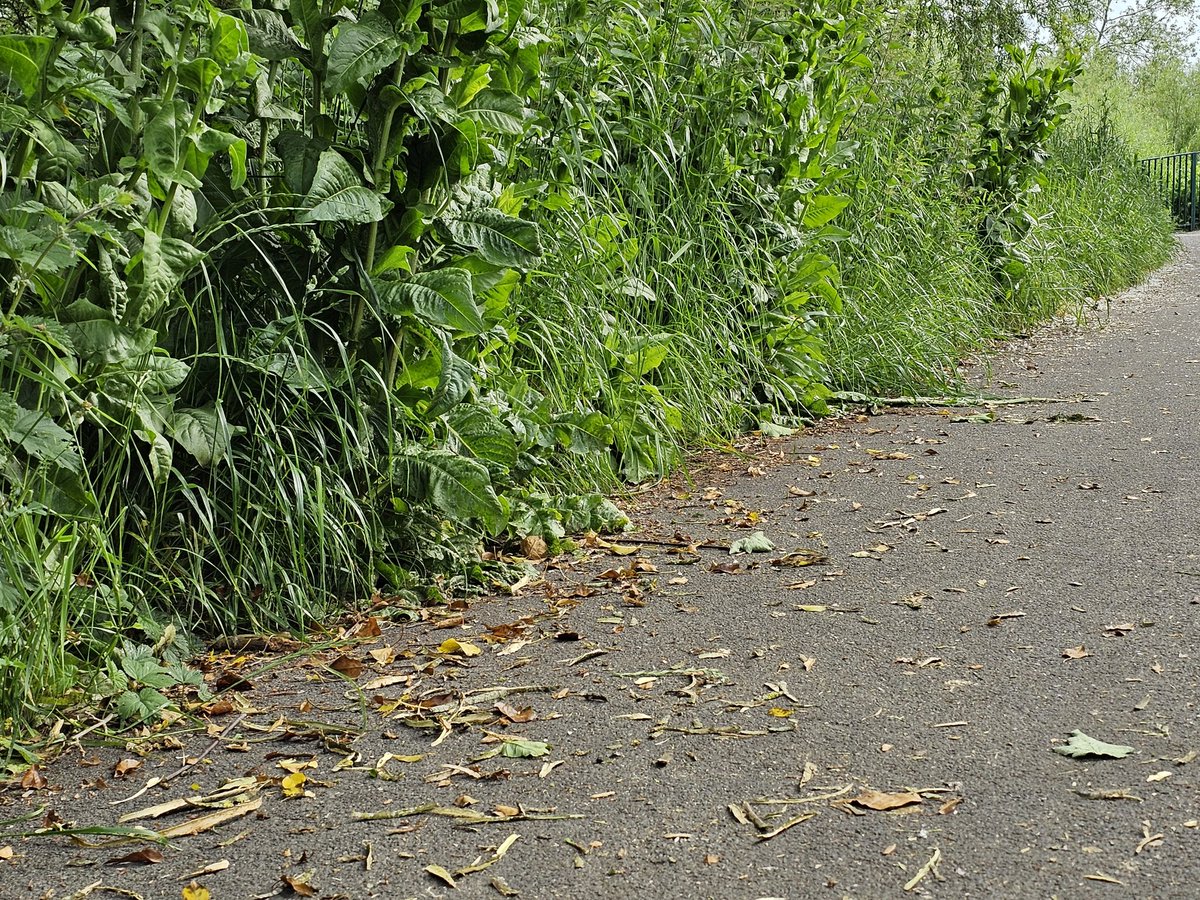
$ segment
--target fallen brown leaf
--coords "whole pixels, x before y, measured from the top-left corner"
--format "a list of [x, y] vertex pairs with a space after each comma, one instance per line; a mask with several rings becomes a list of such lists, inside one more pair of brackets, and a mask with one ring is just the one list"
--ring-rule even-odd
[[131, 758], [123, 758], [117, 762], [114, 768], [114, 776], [118, 778], [123, 778], [130, 772], [135, 770], [141, 766], [143, 762], [141, 759]]
[[858, 796], [849, 799], [848, 802], [878, 811], [886, 811], [924, 802], [920, 794], [911, 791], [894, 793], [881, 792], [870, 789], [863, 789]]
[[329, 664], [329, 667], [351, 679], [356, 679], [364, 672], [364, 665], [361, 661], [347, 655], [341, 655]]
[[143, 848], [124, 855], [107, 860], [105, 864], [111, 866], [130, 865], [155, 864], [163, 862], [164, 856], [162, 852], [155, 848]]

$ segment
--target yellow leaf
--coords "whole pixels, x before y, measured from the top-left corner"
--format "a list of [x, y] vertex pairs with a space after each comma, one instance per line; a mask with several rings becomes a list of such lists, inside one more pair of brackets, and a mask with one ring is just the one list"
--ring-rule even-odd
[[210, 893], [207, 888], [194, 881], [182, 888], [182, 900], [210, 900]]
[[282, 779], [281, 786], [285, 797], [293, 798], [303, 796], [304, 792], [304, 785], [307, 779], [303, 772], [293, 772]]
[[641, 548], [640, 546], [635, 546], [615, 544], [611, 544], [608, 548], [610, 552], [616, 555], [625, 556], [631, 555], [638, 552]]
[[472, 657], [480, 655], [483, 651], [478, 646], [466, 641], [461, 642], [453, 638], [449, 638], [438, 647], [438, 653], [449, 654], [457, 653], [467, 657]]
[[769, 710], [769, 716], [780, 718], [785, 718], [789, 717], [793, 714], [793, 710], [779, 707], [774, 707]]

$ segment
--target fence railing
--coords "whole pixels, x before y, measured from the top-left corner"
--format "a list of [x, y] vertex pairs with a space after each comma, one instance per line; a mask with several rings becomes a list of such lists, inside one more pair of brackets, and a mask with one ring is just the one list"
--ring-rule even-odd
[[1198, 190], [1200, 150], [1139, 160], [1142, 166], [1146, 169], [1152, 181], [1170, 208], [1179, 226], [1193, 232], [1198, 227], [1199, 201]]

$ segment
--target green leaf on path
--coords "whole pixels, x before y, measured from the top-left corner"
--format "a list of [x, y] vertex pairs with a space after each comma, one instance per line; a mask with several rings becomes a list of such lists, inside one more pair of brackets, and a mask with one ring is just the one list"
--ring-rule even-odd
[[774, 545], [765, 535], [762, 531], [757, 531], [748, 537], [732, 542], [729, 549], [729, 554], [768, 552], [775, 549]]
[[550, 745], [544, 742], [523, 738], [506, 738], [501, 747], [501, 755], [510, 758], [534, 758], [543, 756], [549, 753]]
[[1067, 744], [1055, 746], [1051, 749], [1058, 754], [1074, 758], [1096, 757], [1115, 758], [1123, 758], [1134, 752], [1134, 748], [1129, 746], [1112, 744], [1095, 739], [1076, 729], [1071, 734]]
[[780, 425], [766, 421], [759, 422], [759, 430], [764, 437], [773, 438], [780, 438], [790, 436], [795, 434], [796, 429]]

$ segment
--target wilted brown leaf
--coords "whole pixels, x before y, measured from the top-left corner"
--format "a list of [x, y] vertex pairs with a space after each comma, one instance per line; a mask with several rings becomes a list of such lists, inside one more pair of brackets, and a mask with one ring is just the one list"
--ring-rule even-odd
[[311, 882], [313, 872], [308, 872], [298, 875], [285, 874], [281, 876], [281, 881], [286, 892], [302, 897], [314, 897], [318, 895], [317, 889]]
[[110, 866], [131, 865], [155, 864], [163, 862], [164, 856], [162, 852], [155, 848], [142, 848], [124, 855], [107, 860], [105, 864]]
[[394, 647], [390, 646], [373, 649], [368, 651], [369, 655], [374, 659], [377, 664], [382, 666], [389, 665], [396, 660], [396, 653]]
[[347, 655], [341, 655], [334, 660], [330, 665], [331, 668], [351, 679], [356, 679], [364, 672], [364, 665], [361, 661]]
[[1062, 657], [1069, 659], [1080, 659], [1093, 655], [1082, 645], [1064, 649], [1062, 653]]
[[863, 789], [858, 796], [847, 801], [877, 811], [886, 811], [921, 803], [922, 799], [921, 795], [912, 791], [895, 793], [881, 792], [870, 789]]
[[379, 637], [382, 633], [377, 617], [371, 616], [364, 621], [355, 626], [351, 633], [354, 637]]
[[536, 714], [532, 707], [526, 707], [519, 709], [504, 701], [500, 701], [495, 704], [495, 709], [512, 722], [518, 724], [523, 724], [531, 721], [536, 718]]
[[142, 765], [143, 760], [135, 758], [123, 758], [117, 762], [114, 768], [114, 776], [118, 778], [122, 778]]
[[46, 788], [48, 783], [40, 768], [36, 765], [32, 765], [22, 776], [20, 781], [22, 789], [31, 790], [38, 790]]
[[521, 539], [520, 544], [521, 552], [524, 557], [529, 560], [534, 561], [542, 560], [548, 555], [549, 549], [546, 541], [541, 536], [530, 534]]

